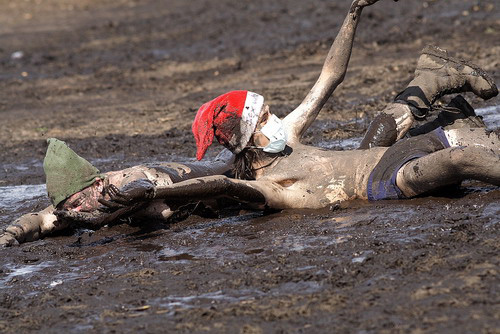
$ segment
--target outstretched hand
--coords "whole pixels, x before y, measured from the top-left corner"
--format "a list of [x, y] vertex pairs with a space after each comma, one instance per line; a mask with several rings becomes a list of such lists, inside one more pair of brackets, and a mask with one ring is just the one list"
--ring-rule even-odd
[[125, 208], [136, 203], [154, 198], [156, 194], [156, 188], [150, 181], [141, 179], [142, 180], [137, 180], [130, 183], [125, 186], [120, 190], [115, 185], [111, 184], [106, 188], [106, 192], [109, 196], [110, 200], [99, 199], [99, 202], [105, 206], [104, 211], [113, 211], [118, 209]]

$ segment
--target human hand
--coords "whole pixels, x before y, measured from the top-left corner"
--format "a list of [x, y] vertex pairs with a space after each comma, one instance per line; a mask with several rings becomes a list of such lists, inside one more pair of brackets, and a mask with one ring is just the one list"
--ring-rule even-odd
[[142, 201], [122, 208], [119, 208], [112, 212], [105, 212], [101, 210], [97, 210], [90, 212], [80, 212], [72, 210], [55, 210], [54, 215], [62, 222], [67, 224], [72, 227], [87, 228], [96, 230], [109, 223], [126, 217], [141, 209], [146, 205]]
[[[368, 6], [370, 6], [381, 0], [354, 0], [352, 4], [351, 8], [357, 8], [355, 7], [362, 8]], [[394, 2], [397, 2], [399, 0], [394, 0]]]
[[9, 246], [19, 245], [19, 243], [13, 234], [10, 233], [5, 231], [1, 231], [3, 232], [0, 232], [0, 247], [11, 247]]
[[142, 201], [153, 199], [156, 194], [156, 188], [149, 180], [139, 179], [141, 180], [136, 180], [126, 185], [120, 190], [115, 185], [111, 184], [106, 188], [106, 192], [109, 196], [110, 200], [99, 199], [99, 202], [105, 206], [100, 210], [105, 211], [112, 211], [130, 206], [135, 203]]

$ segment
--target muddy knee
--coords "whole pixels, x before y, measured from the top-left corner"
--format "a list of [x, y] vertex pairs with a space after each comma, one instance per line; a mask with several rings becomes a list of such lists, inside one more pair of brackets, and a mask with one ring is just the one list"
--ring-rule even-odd
[[405, 136], [413, 125], [415, 119], [408, 104], [395, 102], [389, 104], [383, 111], [374, 118], [370, 124], [360, 145], [359, 149], [367, 149], [373, 147], [388, 147], [393, 145], [398, 140]]
[[498, 134], [494, 132], [489, 131], [483, 128], [461, 128], [459, 129], [455, 129], [445, 130], [445, 135], [451, 147], [452, 146], [477, 146], [491, 149], [499, 151], [500, 149], [500, 139]]
[[466, 146], [462, 147], [452, 148], [450, 152], [450, 161], [458, 175], [464, 178], [474, 179], [497, 185], [500, 183], [500, 154], [498, 150], [494, 150], [483, 146]]
[[396, 182], [398, 187], [406, 197], [413, 197], [448, 185], [460, 183], [463, 179], [456, 167], [465, 158], [465, 153], [460, 150], [453, 152], [453, 149], [445, 149], [411, 161], [402, 166], [397, 173]]
[[386, 147], [390, 146], [396, 142], [398, 133], [397, 132], [397, 126], [394, 117], [385, 113], [381, 113], [374, 118], [371, 123], [360, 145], [359, 149], [367, 149], [373, 147]]

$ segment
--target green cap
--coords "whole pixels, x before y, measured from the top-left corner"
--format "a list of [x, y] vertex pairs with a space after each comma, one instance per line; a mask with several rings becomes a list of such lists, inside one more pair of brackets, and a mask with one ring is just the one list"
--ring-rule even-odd
[[67, 146], [66, 143], [55, 138], [47, 138], [48, 146], [43, 166], [46, 177], [46, 183], [48, 195], [54, 207], [67, 198], [76, 193], [93, 184], [97, 178], [104, 178], [104, 176], [89, 162], [75, 153], [72, 149]]

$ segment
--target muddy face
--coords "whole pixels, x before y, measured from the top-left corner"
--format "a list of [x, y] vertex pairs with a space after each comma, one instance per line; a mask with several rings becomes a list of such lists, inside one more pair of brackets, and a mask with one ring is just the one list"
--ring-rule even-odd
[[99, 180], [92, 185], [79, 192], [74, 194], [67, 199], [62, 204], [61, 208], [64, 210], [80, 211], [85, 212], [91, 212], [95, 210], [102, 205], [97, 201], [103, 197], [103, 181]]

